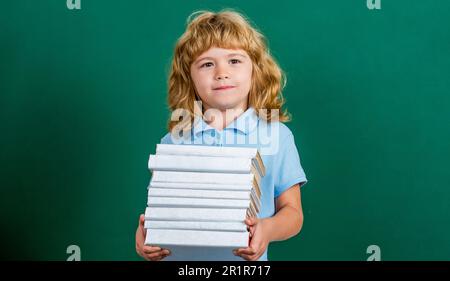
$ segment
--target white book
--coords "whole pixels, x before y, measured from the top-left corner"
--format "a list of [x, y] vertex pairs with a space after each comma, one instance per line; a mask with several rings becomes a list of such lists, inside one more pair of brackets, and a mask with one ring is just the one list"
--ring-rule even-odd
[[177, 197], [200, 198], [206, 198], [229, 199], [252, 199], [252, 191], [229, 191], [207, 190], [185, 189], [178, 189], [156, 188], [152, 187], [148, 189], [148, 196], [163, 197]]
[[174, 229], [197, 230], [204, 230], [227, 231], [247, 231], [247, 225], [243, 222], [223, 222], [211, 221], [207, 222], [203, 221], [165, 221], [149, 220], [144, 221], [144, 228], [149, 229]]
[[199, 183], [195, 183], [173, 182], [160, 182], [150, 181], [148, 188], [152, 187], [157, 188], [189, 189], [208, 190], [221, 190], [225, 191], [229, 190], [244, 191], [250, 191], [254, 186], [250, 184], [221, 184]]
[[233, 147], [196, 145], [185, 145], [163, 144], [157, 144], [156, 150], [156, 154], [167, 155], [189, 155], [198, 156], [221, 157], [232, 157], [241, 158], [239, 157], [250, 158], [255, 163], [255, 167], [260, 170], [261, 176], [265, 176], [265, 168], [263, 163], [262, 158], [257, 148], [245, 147]]
[[161, 207], [147, 207], [145, 211], [145, 220], [160, 220], [193, 221], [203, 221], [236, 222], [240, 222], [244, 221], [247, 215], [247, 208], [233, 209], [202, 208], [183, 208]]
[[195, 183], [173, 182], [156, 182], [151, 180], [147, 188], [155, 188], [178, 189], [188, 189], [207, 190], [211, 190], [234, 191], [249, 191], [254, 190], [259, 199], [261, 195], [259, 188], [257, 184], [251, 184], [253, 185], [247, 184], [248, 185], [242, 184], [222, 184], [200, 183]]
[[198, 172], [234, 173], [248, 173], [252, 172], [256, 173], [257, 171], [253, 165], [252, 160], [247, 158], [227, 157], [192, 156], [176, 155], [150, 155], [148, 163], [148, 168], [153, 171], [159, 170], [160, 171], [175, 171]]
[[[253, 185], [256, 178], [253, 174], [249, 173], [247, 174], [225, 173], [213, 173], [191, 172], [162, 171], [152, 171], [152, 182], [172, 182], [195, 183], [224, 184]], [[259, 182], [257, 182], [257, 183], [259, 187]]]
[[234, 247], [238, 248], [243, 247], [247, 247], [249, 243], [249, 234], [247, 231], [243, 232], [234, 232], [228, 231], [224, 232], [220, 231], [187, 230], [159, 229], [147, 229], [145, 244], [148, 245], [156, 245], [162, 247], [166, 247], [170, 248], [170, 245], [191, 246], [225, 247]]
[[251, 190], [253, 191], [250, 194], [251, 202], [252, 200], [255, 204], [255, 208], [256, 206], [258, 213], [261, 207], [261, 203], [260, 199], [256, 193], [255, 190]]
[[241, 157], [252, 158], [256, 157], [258, 152], [257, 148], [241, 147], [212, 146], [202, 145], [186, 145], [164, 144], [157, 144], [156, 149], [156, 154], [179, 155], [186, 155], [209, 156], [214, 156], [218, 157], [222, 156], [237, 157]]
[[200, 198], [194, 198], [172, 197], [148, 197], [147, 205], [150, 207], [187, 207], [217, 208], [250, 208], [251, 199], [222, 199]]
[[250, 191], [226, 191], [206, 190], [180, 189], [154, 188], [152, 187], [148, 189], [148, 197], [168, 197], [191, 198], [198, 198], [221, 199], [235, 199], [246, 200], [250, 199], [253, 202], [256, 213], [260, 211], [261, 205], [260, 199], [257, 195], [255, 190], [253, 189]]

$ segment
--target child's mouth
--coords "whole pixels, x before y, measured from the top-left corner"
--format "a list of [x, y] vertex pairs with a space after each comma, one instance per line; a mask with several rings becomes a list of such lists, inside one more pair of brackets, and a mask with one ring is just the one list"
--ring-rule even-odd
[[215, 88], [212, 90], [218, 91], [231, 89], [236, 87], [234, 86], [223, 86], [221, 87]]

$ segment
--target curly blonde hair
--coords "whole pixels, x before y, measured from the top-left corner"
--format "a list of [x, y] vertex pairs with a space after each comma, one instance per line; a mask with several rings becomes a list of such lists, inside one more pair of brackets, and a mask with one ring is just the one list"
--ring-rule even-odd
[[182, 109], [189, 116], [184, 116], [183, 120], [175, 120], [169, 119], [168, 126], [170, 132], [176, 126], [186, 131], [191, 128], [195, 115], [198, 98], [195, 87], [190, 75], [190, 67], [198, 56], [212, 47], [231, 49], [240, 49], [245, 50], [251, 59], [253, 67], [251, 88], [249, 94], [248, 105], [254, 107], [258, 114], [269, 122], [274, 119], [269, 112], [274, 109], [278, 110], [277, 121], [286, 122], [291, 119], [287, 110], [281, 110], [285, 101], [282, 94], [282, 90], [286, 83], [286, 77], [268, 49], [265, 38], [256, 28], [252, 27], [248, 20], [240, 13], [227, 9], [216, 13], [209, 11], [198, 11], [193, 13], [188, 17], [186, 30], [178, 40], [175, 47], [168, 83], [168, 104], [171, 111]]

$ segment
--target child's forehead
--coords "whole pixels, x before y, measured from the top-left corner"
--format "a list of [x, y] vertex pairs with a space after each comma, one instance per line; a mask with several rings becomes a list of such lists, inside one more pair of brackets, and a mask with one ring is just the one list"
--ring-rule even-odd
[[237, 55], [244, 56], [248, 56], [247, 52], [244, 49], [240, 48], [228, 48], [216, 47], [214, 46], [204, 51], [198, 55], [198, 59], [202, 59], [201, 58], [206, 56], [211, 57], [220, 57], [224, 56], [224, 57]]

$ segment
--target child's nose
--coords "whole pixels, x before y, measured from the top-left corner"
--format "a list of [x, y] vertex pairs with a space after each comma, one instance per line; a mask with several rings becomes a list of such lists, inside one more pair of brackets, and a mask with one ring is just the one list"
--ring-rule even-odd
[[229, 75], [227, 74], [217, 74], [216, 77], [217, 81], [218, 80], [228, 79], [229, 77]]
[[218, 64], [217, 68], [216, 69], [216, 79], [219, 80], [228, 79], [229, 77], [230, 76], [226, 66]]

